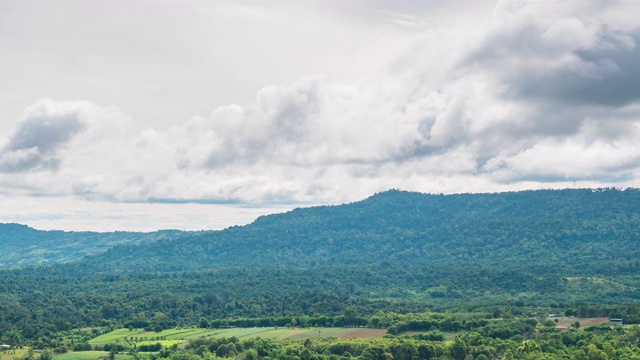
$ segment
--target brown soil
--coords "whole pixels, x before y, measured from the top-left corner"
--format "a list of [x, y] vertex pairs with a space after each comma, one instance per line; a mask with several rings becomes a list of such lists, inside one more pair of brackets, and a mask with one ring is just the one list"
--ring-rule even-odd
[[373, 338], [382, 337], [386, 333], [386, 329], [357, 329], [359, 330], [354, 330], [346, 333], [339, 336], [339, 338], [343, 339], [360, 338]]
[[594, 326], [604, 324], [609, 322], [609, 318], [605, 317], [595, 318], [566, 318], [566, 317], [561, 319], [558, 323], [559, 326], [569, 326], [577, 321], [580, 322], [580, 327], [589, 326]]

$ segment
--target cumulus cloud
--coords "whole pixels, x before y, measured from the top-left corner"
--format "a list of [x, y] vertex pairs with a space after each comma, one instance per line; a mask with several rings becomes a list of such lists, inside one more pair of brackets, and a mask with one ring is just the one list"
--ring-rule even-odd
[[207, 116], [197, 116], [167, 129], [150, 129], [134, 133], [128, 125], [128, 117], [116, 110], [85, 102], [57, 102], [45, 99], [27, 109], [1, 152], [0, 163], [6, 183], [23, 173], [51, 172], [45, 177], [20, 178], [35, 190], [84, 197], [99, 197], [121, 202], [230, 202], [260, 204], [318, 203], [351, 201], [391, 187], [434, 192], [492, 191], [541, 187], [564, 187], [577, 180], [584, 186], [636, 186], [640, 170], [640, 100], [639, 25], [628, 19], [633, 2], [587, 1], [532, 1], [512, 0], [498, 2], [494, 25], [487, 33], [475, 34], [430, 27], [386, 67], [385, 73], [356, 85], [339, 84], [320, 76], [306, 76], [290, 84], [265, 86], [257, 92], [254, 102], [217, 107]]
[[528, 2], [502, 1], [497, 8], [498, 25], [477, 50], [469, 54], [468, 62], [486, 69], [507, 86], [505, 93], [513, 98], [531, 101], [540, 101], [563, 105], [598, 105], [616, 107], [636, 101], [640, 98], [640, 70], [638, 65], [640, 30], [637, 26], [620, 25], [611, 18], [610, 11], [625, 6], [619, 2], [588, 1], [542, 2]]
[[56, 168], [59, 161], [57, 155], [60, 148], [64, 147], [71, 138], [87, 126], [79, 108], [70, 104], [57, 103], [49, 99], [43, 99], [27, 109], [23, 117], [16, 126], [6, 144], [0, 153], [0, 171], [17, 172], [37, 168]]

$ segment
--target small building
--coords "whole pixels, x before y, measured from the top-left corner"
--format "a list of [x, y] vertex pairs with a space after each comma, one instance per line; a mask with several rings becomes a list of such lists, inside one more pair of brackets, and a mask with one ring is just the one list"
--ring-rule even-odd
[[610, 325], [616, 326], [619, 325], [623, 325], [623, 319], [619, 318], [611, 318], [609, 319]]
[[568, 326], [556, 326], [555, 328], [556, 330], [562, 332], [570, 330]]

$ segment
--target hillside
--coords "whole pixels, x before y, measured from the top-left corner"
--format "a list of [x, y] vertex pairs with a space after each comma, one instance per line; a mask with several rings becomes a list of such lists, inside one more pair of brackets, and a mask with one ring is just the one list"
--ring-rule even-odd
[[163, 239], [172, 239], [184, 235], [183, 231], [173, 230], [167, 230], [147, 233], [133, 232], [76, 232], [54, 231], [40, 231], [24, 225], [16, 224], [0, 224], [0, 266], [20, 266], [49, 263], [58, 263], [76, 260], [84, 256], [102, 253], [115, 246], [127, 244], [132, 245], [146, 244]]
[[261, 217], [250, 225], [189, 236], [176, 241], [166, 239], [143, 245], [118, 247], [73, 265], [84, 272], [155, 272], [192, 271], [233, 268], [298, 269], [332, 266], [383, 266], [399, 269], [458, 269], [499, 268], [503, 270], [525, 270], [535, 273], [559, 272], [563, 273], [613, 275], [635, 274], [640, 265], [640, 190], [566, 190], [530, 191], [490, 194], [432, 195], [397, 191], [379, 193], [365, 200], [351, 204], [297, 209], [287, 213]]
[[[162, 328], [195, 323], [200, 319], [278, 318], [288, 322], [292, 316], [338, 317], [349, 307], [366, 316], [387, 312], [408, 313], [431, 309], [487, 312], [499, 317], [502, 312], [522, 313], [524, 308], [568, 309], [584, 317], [609, 316], [624, 317], [626, 321], [640, 322], [640, 190], [597, 189], [530, 191], [490, 194], [432, 195], [391, 190], [358, 202], [343, 205], [306, 208], [260, 218], [249, 225], [219, 231], [191, 233], [184, 237], [162, 239], [146, 244], [116, 246], [103, 253], [62, 264], [52, 263], [0, 271], [0, 331], [16, 327], [35, 336], [54, 325], [59, 330], [103, 324], [151, 324]], [[65, 233], [70, 243], [87, 242], [79, 233]], [[66, 248], [55, 248], [63, 254]]]

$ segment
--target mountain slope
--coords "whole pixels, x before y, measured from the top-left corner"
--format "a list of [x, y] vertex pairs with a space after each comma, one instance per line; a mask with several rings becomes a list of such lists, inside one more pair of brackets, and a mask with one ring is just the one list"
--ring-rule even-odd
[[103, 254], [83, 260], [73, 266], [84, 272], [162, 272], [222, 269], [231, 267], [264, 269], [340, 266], [385, 266], [404, 269], [461, 269], [494, 268], [517, 270], [524, 269], [532, 273], [565, 272], [583, 274], [634, 274], [640, 265], [640, 191], [634, 188], [623, 191], [612, 189], [595, 189], [530, 191], [490, 194], [432, 195], [389, 190], [353, 204], [297, 209], [287, 213], [261, 217], [250, 225], [181, 238], [177, 241], [167, 239], [145, 245], [116, 247]]
[[9, 266], [20, 266], [36, 264], [66, 262], [79, 259], [84, 256], [98, 254], [118, 245], [129, 244], [133, 245], [150, 243], [162, 239], [173, 239], [186, 234], [181, 231], [175, 230], [166, 230], [148, 233], [132, 232], [109, 232], [105, 233], [89, 232], [41, 231], [21, 224], [0, 224], [0, 265]]

